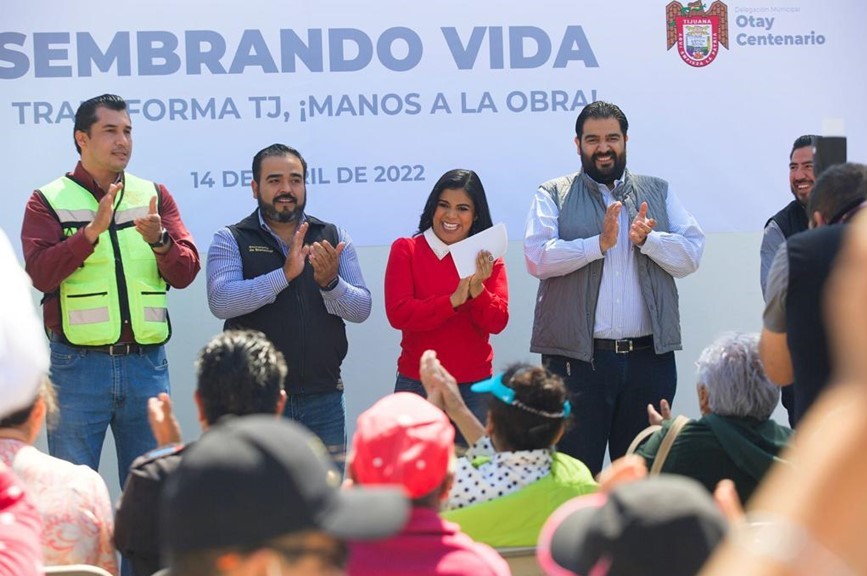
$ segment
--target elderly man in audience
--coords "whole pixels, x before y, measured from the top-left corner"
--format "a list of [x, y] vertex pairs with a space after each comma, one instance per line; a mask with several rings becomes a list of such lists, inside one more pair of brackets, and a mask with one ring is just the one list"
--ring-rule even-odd
[[118, 573], [114, 545], [112, 541], [113, 523], [113, 511], [107, 487], [99, 474], [87, 466], [74, 464], [41, 452], [32, 446], [39, 434], [48, 413], [50, 422], [56, 411], [56, 398], [52, 383], [46, 378], [42, 385], [38, 396], [32, 404], [0, 420], [0, 462], [11, 468], [22, 481], [40, 513], [43, 525], [42, 544], [44, 559], [47, 565], [89, 564], [99, 566], [114, 574]]
[[382, 541], [353, 543], [350, 549], [349, 575], [354, 576], [450, 575], [455, 576], [505, 576], [511, 574], [508, 565], [494, 550], [483, 544], [476, 543], [455, 525], [440, 518], [438, 514], [441, 506], [448, 497], [454, 478], [455, 451], [454, 446], [454, 429], [444, 413], [417, 394], [399, 391], [380, 400], [359, 416], [353, 441], [349, 472], [351, 480], [356, 485], [390, 485], [402, 487], [413, 501], [410, 520], [399, 534]]
[[466, 456], [458, 460], [454, 483], [446, 507], [450, 510], [442, 516], [461, 525], [462, 530], [476, 540], [498, 547], [535, 545], [542, 524], [557, 506], [575, 496], [595, 492], [597, 485], [587, 467], [581, 462], [565, 454], [556, 452], [554, 446], [565, 431], [571, 411], [567, 390], [560, 377], [541, 367], [517, 363], [504, 373], [474, 385], [474, 391], [491, 393], [486, 424], [479, 422], [463, 402], [455, 380], [441, 365], [433, 351], [426, 351], [421, 360], [421, 376], [430, 402], [441, 407], [458, 427], [470, 445]]
[[[698, 381], [697, 388], [702, 418], [688, 422], [677, 435], [661, 467], [661, 472], [684, 475], [696, 479], [712, 492], [720, 481], [727, 478], [733, 480], [742, 501], [746, 502], [788, 441], [793, 431], [769, 419], [779, 400], [780, 390], [766, 378], [758, 352], [758, 336], [754, 334], [728, 333], [723, 335], [703, 351], [698, 361]], [[667, 435], [673, 433], [668, 405], [662, 402], [660, 415], [652, 406], [648, 406], [651, 424], [661, 424], [661, 428], [637, 449], [637, 453], [645, 458], [651, 468]]]

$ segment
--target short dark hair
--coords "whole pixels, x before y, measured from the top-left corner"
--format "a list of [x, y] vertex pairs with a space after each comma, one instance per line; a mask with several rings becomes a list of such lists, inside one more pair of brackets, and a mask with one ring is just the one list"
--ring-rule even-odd
[[[493, 429], [493, 435], [506, 445], [507, 449], [513, 451], [551, 448], [565, 421], [568, 423], [568, 417], [558, 418], [533, 413], [520, 407], [508, 404], [492, 397], [489, 401], [489, 415]], [[551, 414], [564, 413], [564, 406], [568, 398], [568, 392], [561, 377], [540, 366], [522, 363], [510, 365], [503, 375], [502, 383], [515, 391], [515, 400], [528, 407]]]
[[196, 362], [197, 376], [197, 386], [205, 417], [209, 425], [215, 424], [224, 415], [275, 414], [288, 370], [283, 355], [261, 332], [249, 330], [228, 330], [214, 337], [200, 352]]
[[261, 169], [262, 162], [265, 158], [279, 156], [292, 155], [298, 158], [302, 165], [303, 171], [303, 177], [306, 182], [307, 170], [307, 163], [298, 150], [292, 147], [279, 143], [275, 143], [261, 150], [254, 156], [252, 164], [253, 180], [258, 184], [260, 183]]
[[0, 420], [0, 429], [5, 428], [16, 428], [23, 425], [30, 417], [36, 405], [38, 397], [27, 406], [13, 413], [8, 415]]
[[81, 103], [76, 112], [73, 133], [74, 144], [77, 152], [81, 154], [81, 149], [75, 138], [75, 132], [82, 131], [90, 135], [90, 129], [97, 120], [97, 108], [102, 107], [117, 111], [122, 111], [127, 110], [127, 104], [123, 98], [117, 95], [111, 94], [102, 94]]
[[468, 235], [471, 236], [481, 231], [489, 228], [493, 225], [484, 188], [480, 179], [475, 171], [467, 169], [452, 169], [443, 174], [436, 183], [427, 199], [419, 221], [418, 233], [422, 233], [433, 225], [433, 218], [441, 193], [447, 189], [464, 189], [473, 202], [475, 217]]
[[575, 127], [576, 137], [580, 140], [583, 134], [583, 128], [586, 121], [591, 118], [598, 119], [615, 118], [619, 123], [622, 134], [626, 137], [628, 129], [628, 121], [625, 115], [617, 105], [603, 101], [595, 101], [582, 109], [576, 120]]
[[59, 417], [59, 410], [56, 390], [54, 384], [46, 375], [42, 381], [33, 402], [21, 409], [0, 419], [0, 428], [17, 428], [25, 424], [30, 418], [37, 403], [41, 399], [45, 405], [45, 413], [46, 427], [52, 429], [56, 423]]
[[793, 155], [796, 150], [806, 147], [810, 147], [814, 146], [817, 137], [814, 135], [800, 135], [794, 142], [790, 154], [790, 161]]
[[830, 166], [816, 180], [808, 200], [807, 212], [810, 217], [816, 212], [820, 213], [825, 221], [829, 223], [837, 222], [847, 212], [855, 208], [867, 198], [867, 165], [849, 162]]

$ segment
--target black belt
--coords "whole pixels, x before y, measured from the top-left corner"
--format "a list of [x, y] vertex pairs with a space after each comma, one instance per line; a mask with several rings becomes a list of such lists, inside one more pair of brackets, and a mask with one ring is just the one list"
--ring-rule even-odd
[[107, 354], [111, 356], [123, 356], [133, 354], [140, 354], [148, 349], [148, 347], [135, 343], [118, 343], [109, 345], [97, 346], [82, 346], [70, 343], [58, 334], [53, 333], [50, 337], [50, 341], [58, 342], [71, 347]]
[[653, 337], [650, 335], [641, 337], [614, 340], [608, 339], [594, 339], [594, 347], [596, 350], [609, 351], [614, 351], [615, 353], [622, 354], [653, 347]]
[[140, 354], [145, 351], [146, 347], [136, 343], [117, 343], [117, 344], [101, 346], [93, 346], [81, 347], [97, 352], [105, 353], [111, 356], [123, 356], [131, 354]]

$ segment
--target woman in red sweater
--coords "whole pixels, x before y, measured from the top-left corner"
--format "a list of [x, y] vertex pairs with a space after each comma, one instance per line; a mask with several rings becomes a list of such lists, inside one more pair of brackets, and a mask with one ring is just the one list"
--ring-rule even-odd
[[[470, 391], [470, 384], [489, 378], [492, 374], [493, 351], [488, 336], [502, 332], [508, 321], [508, 283], [502, 257], [493, 261], [489, 252], [481, 251], [477, 257], [475, 274], [460, 279], [449, 251], [449, 246], [493, 225], [483, 186], [477, 174], [472, 170], [456, 169], [445, 173], [437, 182], [428, 198], [421, 216], [417, 233], [413, 237], [397, 239], [392, 245], [385, 275], [385, 298], [386, 314], [392, 326], [402, 331], [401, 349], [395, 391], [410, 391], [426, 396], [419, 378], [420, 355], [427, 349], [435, 350], [442, 364], [458, 381], [466, 404], [480, 420], [484, 421], [487, 409], [487, 395]], [[465, 444], [460, 436], [456, 442]]]

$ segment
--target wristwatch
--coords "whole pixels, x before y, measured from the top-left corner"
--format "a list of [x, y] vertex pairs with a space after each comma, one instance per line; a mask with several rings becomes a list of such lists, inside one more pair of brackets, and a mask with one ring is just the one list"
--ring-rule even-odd
[[324, 287], [321, 288], [322, 290], [327, 292], [331, 291], [335, 288], [336, 288], [339, 282], [339, 276], [335, 276], [335, 278]]
[[157, 241], [156, 242], [148, 243], [150, 247], [155, 248], [161, 248], [169, 244], [170, 238], [167, 229], [163, 228]]

